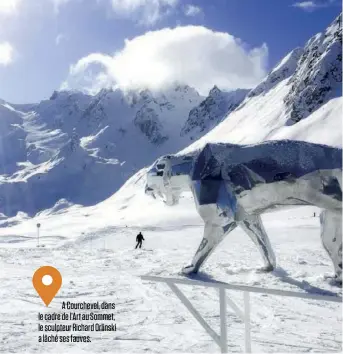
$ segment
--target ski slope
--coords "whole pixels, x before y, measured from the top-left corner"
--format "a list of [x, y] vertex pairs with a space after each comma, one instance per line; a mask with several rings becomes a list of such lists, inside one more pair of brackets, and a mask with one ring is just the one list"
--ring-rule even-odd
[[[179, 277], [181, 268], [189, 263], [202, 237], [203, 222], [196, 213], [191, 196], [186, 193], [178, 206], [170, 208], [143, 193], [144, 171], [132, 177], [116, 195], [95, 207], [84, 208], [65, 205], [51, 215], [48, 211], [8, 229], [1, 230], [0, 267], [0, 300], [3, 305], [0, 309], [0, 348], [5, 352], [52, 352], [75, 353], [125, 352], [218, 352], [219, 348], [165, 285], [142, 282], [139, 275], [153, 275]], [[211, 278], [231, 283], [320, 294], [341, 294], [341, 289], [331, 284], [332, 267], [330, 260], [320, 243], [318, 209], [313, 207], [302, 207], [264, 215], [263, 219], [277, 257], [278, 267], [273, 273], [258, 273], [262, 260], [256, 248], [245, 233], [237, 229], [228, 236], [209, 259], [197, 277], [201, 279]], [[341, 304], [251, 294], [252, 349], [257, 352], [338, 352], [342, 350]], [[102, 333], [91, 333], [93, 340], [91, 344], [37, 343], [37, 311], [59, 312], [64, 300], [75, 301], [100, 301], [117, 302], [117, 332]], [[59, 269], [63, 277], [63, 286], [49, 308], [45, 308], [32, 287], [31, 278], [36, 269], [46, 263]], [[217, 292], [210, 289], [180, 286], [211, 326], [219, 332], [219, 305]], [[228, 342], [230, 352], [244, 351], [244, 325], [236, 315], [229, 310], [228, 319]], [[135, 236], [141, 230], [146, 240], [142, 250], [135, 250]], [[40, 242], [46, 247], [36, 248], [36, 222], [42, 223]], [[232, 291], [229, 296], [242, 308], [244, 294]]]

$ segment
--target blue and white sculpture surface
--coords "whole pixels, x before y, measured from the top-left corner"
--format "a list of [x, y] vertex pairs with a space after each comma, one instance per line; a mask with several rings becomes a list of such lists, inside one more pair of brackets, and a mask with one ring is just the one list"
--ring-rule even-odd
[[181, 193], [190, 189], [193, 194], [196, 208], [205, 223], [203, 238], [195, 254], [191, 264], [183, 269], [184, 274], [196, 273], [204, 262], [226, 235], [239, 226], [249, 235], [258, 248], [263, 258], [266, 272], [273, 270], [276, 265], [276, 259], [267, 234], [262, 223], [261, 214], [290, 205], [313, 205], [323, 209], [320, 216], [322, 244], [333, 262], [336, 280], [342, 282], [342, 149], [299, 141], [281, 140], [251, 145], [241, 145], [218, 143], [209, 143], [199, 151], [184, 155], [167, 155], [160, 158], [148, 169], [145, 192], [155, 197], [160, 196], [168, 206], [177, 204]]

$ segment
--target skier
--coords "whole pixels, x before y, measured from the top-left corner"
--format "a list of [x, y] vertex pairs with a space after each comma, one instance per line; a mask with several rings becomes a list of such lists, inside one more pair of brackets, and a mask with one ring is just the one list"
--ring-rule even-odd
[[137, 249], [138, 245], [140, 249], [142, 245], [142, 241], [145, 240], [141, 232], [140, 231], [136, 238], [137, 244], [135, 248], [136, 249]]

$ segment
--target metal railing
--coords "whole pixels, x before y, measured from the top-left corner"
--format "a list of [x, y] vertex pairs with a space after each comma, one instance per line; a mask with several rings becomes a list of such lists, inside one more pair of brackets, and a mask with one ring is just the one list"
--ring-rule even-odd
[[[245, 349], [247, 353], [251, 353], [251, 334], [250, 311], [250, 292], [254, 293], [267, 294], [279, 296], [300, 298], [323, 301], [342, 303], [342, 298], [338, 296], [320, 295], [273, 289], [240, 285], [234, 285], [223, 282], [213, 281], [208, 282], [196, 280], [173, 278], [167, 278], [151, 276], [141, 276], [142, 280], [165, 283], [186, 307], [193, 316], [217, 344], [220, 348], [222, 353], [228, 353], [227, 336], [227, 304], [231, 307], [237, 315], [245, 324]], [[189, 300], [177, 286], [176, 284], [188, 285], [215, 288], [219, 289], [220, 315], [220, 335], [217, 334], [194, 307]], [[226, 289], [233, 290], [243, 291], [244, 295], [244, 312], [226, 295]]]

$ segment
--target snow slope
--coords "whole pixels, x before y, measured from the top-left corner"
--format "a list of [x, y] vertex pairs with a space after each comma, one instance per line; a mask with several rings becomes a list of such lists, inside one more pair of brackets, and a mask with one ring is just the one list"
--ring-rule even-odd
[[293, 139], [325, 144], [333, 146], [342, 146], [342, 99], [341, 97], [330, 100], [308, 117], [300, 122], [291, 126], [286, 125], [287, 117], [284, 109], [283, 98], [288, 91], [287, 79], [278, 85], [275, 89], [269, 92], [264, 96], [259, 96], [249, 99], [242, 108], [233, 112], [222, 122], [207, 134], [180, 152], [180, 154], [189, 152], [200, 149], [208, 142], [225, 142], [246, 144], [255, 143], [266, 140], [283, 139]]
[[0, 162], [0, 175], [12, 173], [16, 170], [16, 163], [19, 161], [25, 161], [26, 159], [25, 143], [26, 133], [22, 126], [23, 118], [12, 107], [5, 103], [0, 105]]

